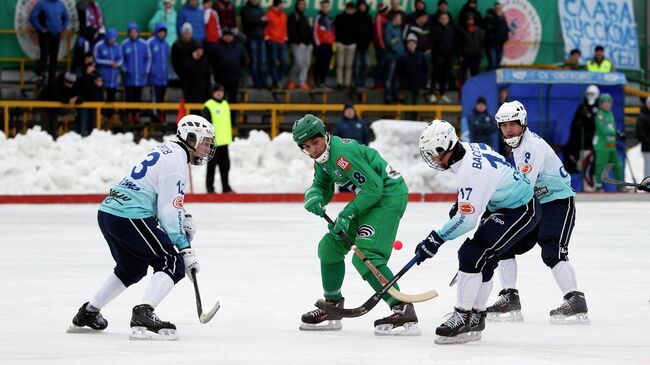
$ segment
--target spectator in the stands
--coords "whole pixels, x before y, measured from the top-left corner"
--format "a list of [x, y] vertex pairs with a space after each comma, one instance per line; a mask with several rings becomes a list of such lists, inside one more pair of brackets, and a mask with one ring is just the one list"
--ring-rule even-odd
[[[79, 79], [80, 99], [84, 102], [94, 102], [103, 100], [103, 81], [101, 75], [97, 72], [95, 62], [87, 63], [86, 65], [84, 73]], [[78, 116], [77, 121], [77, 133], [83, 137], [91, 133], [96, 126], [96, 110], [92, 108], [79, 108], [77, 111]]]
[[309, 66], [311, 61], [313, 37], [311, 27], [307, 18], [304, 13], [306, 6], [306, 0], [297, 0], [292, 14], [288, 16], [287, 24], [289, 43], [290, 43], [293, 57], [293, 66], [290, 72], [288, 88], [291, 89], [298, 87], [304, 90], [308, 90], [310, 88], [307, 81]]
[[596, 85], [589, 85], [586, 90], [584, 97], [574, 116], [571, 124], [569, 138], [563, 150], [565, 170], [570, 173], [574, 173], [581, 171], [586, 175], [587, 173], [582, 166], [585, 161], [583, 161], [593, 150], [593, 139], [595, 131], [595, 116], [599, 109], [598, 102], [600, 91]]
[[388, 21], [388, 7], [385, 3], [381, 2], [378, 5], [378, 9], [376, 17], [373, 23], [373, 43], [375, 51], [376, 63], [373, 89], [378, 90], [383, 90], [383, 86], [385, 77], [385, 51], [384, 32], [385, 26]]
[[206, 57], [212, 69], [213, 77], [220, 71], [215, 67], [216, 61], [215, 49], [222, 36], [222, 31], [219, 16], [216, 10], [213, 9], [213, 0], [202, 0], [205, 26], [205, 37], [203, 41], [203, 46]]
[[150, 31], [155, 32], [155, 29], [158, 22], [164, 23], [167, 30], [165, 40], [170, 47], [172, 47], [177, 38], [177, 13], [174, 7], [175, 0], [161, 0], [159, 4], [159, 8], [149, 22], [149, 26], [148, 27]]
[[332, 135], [342, 138], [352, 139], [364, 145], [368, 145], [370, 141], [370, 131], [365, 121], [357, 116], [353, 103], [346, 103], [344, 106], [343, 115], [340, 121], [336, 123], [332, 132]]
[[368, 70], [370, 66], [369, 47], [373, 39], [373, 23], [371, 18], [366, 0], [357, 0], [357, 10], [355, 14], [355, 18], [357, 41], [354, 62], [354, 70], [353, 74], [355, 87], [359, 89], [365, 88], [365, 82]]
[[[137, 23], [133, 22], [128, 25], [128, 38], [121, 43], [121, 49], [124, 61], [122, 66], [123, 76], [123, 83], [125, 87], [125, 101], [130, 102], [141, 102], [143, 88], [147, 81], [151, 66], [151, 54], [146, 42], [140, 36], [140, 30]], [[127, 123], [140, 123], [140, 115], [139, 110], [132, 109], [127, 111]]]
[[615, 67], [610, 60], [605, 57], [604, 52], [604, 47], [600, 45], [597, 45], [594, 50], [594, 55], [592, 59], [587, 62], [586, 67], [587, 71], [594, 72], [615, 72]]
[[[58, 75], [55, 79], [54, 83], [48, 87], [52, 90], [45, 96], [46, 100], [57, 101], [66, 104], [77, 104], [81, 102], [79, 95], [79, 89], [77, 83], [77, 75], [71, 72], [66, 72]], [[55, 140], [57, 136], [58, 116], [61, 114], [74, 116], [75, 112], [74, 109], [64, 108], [65, 109], [53, 108], [47, 108], [42, 118], [43, 127]]]
[[437, 5], [437, 9], [435, 13], [431, 16], [431, 21], [432, 25], [438, 24], [437, 23], [437, 19], [439, 19], [439, 15], [443, 13], [447, 14], [449, 19], [449, 23], [453, 25], [453, 18], [449, 11], [448, 7], [448, 3], [447, 0], [439, 0]]
[[510, 101], [509, 98], [509, 90], [508, 86], [500, 86], [498, 90], [498, 98], [497, 102], [499, 107], [505, 103], [506, 102]]
[[84, 38], [90, 42], [91, 49], [98, 40], [99, 42], [98, 33], [105, 33], [105, 25], [104, 25], [102, 9], [96, 0], [80, 0], [76, 6], [79, 24], [79, 36]]
[[452, 102], [446, 94], [448, 89], [452, 87], [453, 79], [452, 69], [453, 65], [453, 60], [457, 53], [457, 37], [456, 29], [449, 22], [449, 15], [446, 13], [440, 13], [439, 17], [431, 32], [432, 46], [432, 71], [430, 102], [436, 102], [437, 98], [434, 91], [437, 82], [437, 92], [440, 100], [446, 103]]
[[182, 6], [177, 15], [176, 27], [178, 31], [182, 32], [182, 28], [183, 24], [188, 23], [192, 26], [192, 35], [194, 39], [200, 43], [202, 43], [205, 37], [205, 25], [204, 12], [202, 8], [198, 3], [198, 0], [187, 0], [187, 2]]
[[483, 143], [489, 146], [495, 150], [499, 150], [499, 130], [493, 116], [488, 112], [486, 100], [483, 96], [478, 97], [474, 108], [467, 117], [467, 120], [470, 132], [470, 141], [473, 143]]
[[[398, 59], [398, 68], [397, 72], [400, 82], [400, 88], [405, 92], [405, 104], [416, 105], [421, 103], [420, 95], [422, 89], [426, 87], [427, 77], [427, 63], [424, 53], [418, 50], [418, 38], [415, 33], [411, 33], [407, 37], [406, 44], [407, 51]], [[412, 120], [419, 120], [419, 113], [413, 112], [408, 114], [407, 119]]]
[[424, 0], [415, 0], [414, 3], [414, 11], [408, 14], [405, 20], [405, 25], [415, 24], [416, 19], [423, 14], [427, 14], [428, 16], [426, 9], [426, 4]]
[[458, 22], [459, 26], [464, 26], [467, 22], [468, 17], [471, 15], [474, 17], [475, 24], [482, 27], [483, 23], [482, 17], [477, 7], [477, 0], [467, 0], [467, 3], [462, 6], [460, 13]]
[[400, 102], [398, 86], [397, 85], [398, 80], [397, 75], [397, 61], [405, 52], [404, 44], [402, 40], [401, 32], [402, 16], [400, 12], [390, 12], [390, 19], [385, 28], [384, 40], [386, 45], [385, 60], [385, 69], [386, 75], [384, 89], [384, 103]]
[[237, 23], [236, 15], [236, 11], [235, 7], [230, 0], [217, 0], [213, 2], [213, 7], [217, 12], [219, 16], [220, 24], [223, 28], [229, 28], [232, 32], [235, 37], [239, 37], [239, 31]]
[[232, 142], [232, 122], [229, 104], [224, 98], [224, 89], [222, 85], [216, 84], [213, 89], [212, 97], [206, 101], [201, 112], [202, 116], [213, 124], [215, 131], [215, 141], [216, 149], [214, 158], [208, 161], [206, 176], [206, 189], [208, 193], [214, 193], [214, 178], [216, 165], [219, 165], [219, 169], [222, 187], [222, 193], [231, 193], [233, 192], [229, 184], [229, 175], [230, 163], [228, 147]]
[[246, 52], [242, 44], [238, 41], [233, 32], [230, 28], [225, 27], [223, 30], [223, 36], [216, 49], [216, 67], [219, 71], [214, 77], [217, 83], [223, 85], [226, 97], [229, 103], [236, 103], [238, 94], [239, 85], [243, 70], [247, 62], [247, 57]]
[[565, 60], [562, 68], [566, 70], [579, 70], [583, 67], [580, 64], [581, 53], [580, 49], [572, 49], [570, 52], [569, 57]]
[[336, 81], [338, 89], [350, 88], [352, 85], [352, 74], [357, 38], [357, 28], [355, 12], [356, 12], [355, 5], [351, 2], [347, 2], [343, 12], [335, 17], [334, 24], [336, 43]]
[[204, 102], [210, 97], [210, 69], [202, 47], [192, 36], [193, 28], [191, 24], [185, 23], [181, 28], [181, 37], [172, 45], [171, 58], [174, 69], [179, 78], [183, 92], [183, 96], [186, 102]]
[[328, 15], [331, 5], [329, 0], [321, 0], [319, 13], [315, 16], [313, 24], [314, 40], [314, 83], [316, 88], [324, 87], [329, 67], [330, 62], [333, 52], [333, 46], [336, 40], [331, 17]]
[[[116, 99], [116, 93], [118, 85], [118, 78], [121, 67], [123, 63], [123, 58], [121, 48], [117, 43], [117, 38], [118, 34], [116, 29], [110, 28], [107, 32], [105, 37], [94, 46], [94, 53], [95, 60], [102, 78], [106, 93], [104, 100], [108, 102], [114, 102]], [[113, 116], [113, 111], [110, 109], [105, 113], [109, 116]]]
[[461, 64], [460, 77], [461, 84], [467, 79], [467, 73], [471, 77], [479, 74], [481, 61], [483, 57], [484, 43], [484, 32], [474, 21], [474, 17], [470, 14], [467, 18], [467, 24], [461, 29], [459, 34], [460, 40], [460, 51], [459, 60]]
[[[146, 41], [151, 55], [151, 70], [149, 76], [149, 83], [152, 88], [152, 102], [157, 103], [163, 102], [165, 97], [165, 92], [168, 84], [170, 57], [170, 48], [166, 41], [167, 29], [164, 22], [159, 22], [155, 25], [153, 36]], [[158, 110], [153, 110], [153, 119], [160, 123], [164, 123], [164, 115]]]
[[401, 4], [401, 0], [390, 0], [390, 13], [397, 13], [401, 14], [402, 24], [406, 21], [407, 17], [407, 16], [406, 12], [402, 9]]
[[248, 0], [241, 11], [241, 18], [243, 31], [246, 36], [247, 47], [250, 59], [250, 69], [254, 88], [267, 88], [266, 54], [264, 36], [264, 29], [268, 20], [259, 4], [259, 0]]
[[41, 76], [47, 68], [47, 84], [52, 85], [56, 76], [56, 71], [58, 63], [58, 58], [61, 36], [68, 26], [70, 17], [66, 8], [61, 0], [41, 0], [36, 3], [31, 13], [29, 20], [38, 33], [39, 41], [40, 57], [35, 72]]
[[288, 62], [288, 52], [287, 45], [288, 39], [287, 20], [287, 16], [283, 8], [282, 0], [273, 0], [272, 6], [268, 10], [266, 14], [267, 22], [264, 31], [264, 37], [268, 53], [269, 65], [273, 88], [281, 88], [284, 86], [282, 81], [285, 74]]
[[419, 13], [415, 19], [413, 23], [406, 25], [403, 32], [403, 37], [406, 42], [410, 34], [413, 34], [417, 39], [417, 50], [426, 54], [428, 54], [431, 50], [431, 36], [430, 31], [429, 18], [428, 14], [424, 13]]
[[650, 96], [645, 101], [645, 105], [641, 108], [641, 112], [638, 117], [636, 125], [636, 135], [641, 145], [641, 149], [643, 157], [644, 163], [644, 176], [650, 176]]
[[487, 68], [489, 70], [495, 69], [500, 67], [503, 56], [503, 50], [504, 44], [509, 40], [509, 30], [502, 3], [496, 2], [493, 8], [488, 10], [485, 19], [485, 44], [488, 63]]

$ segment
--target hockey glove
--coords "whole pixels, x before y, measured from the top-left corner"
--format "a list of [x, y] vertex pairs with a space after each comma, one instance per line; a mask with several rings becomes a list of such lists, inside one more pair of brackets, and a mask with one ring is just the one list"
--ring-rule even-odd
[[354, 217], [354, 213], [349, 209], [346, 208], [341, 211], [336, 220], [334, 225], [330, 224], [328, 226], [330, 233], [332, 233], [337, 240], [344, 240], [340, 235], [341, 232], [347, 234], [351, 221]]
[[642, 180], [638, 187], [638, 189], [643, 191], [650, 192], [650, 175]]
[[194, 236], [196, 232], [196, 229], [193, 222], [192, 215], [187, 213], [186, 212], [183, 222], [182, 227], [186, 235], [189, 242], [192, 242]]
[[200, 270], [200, 266], [195, 255], [194, 251], [190, 248], [186, 248], [182, 250], [181, 249], [180, 253], [183, 258], [185, 266], [185, 270], [186, 274], [191, 281], [193, 281], [193, 276], [190, 274], [193, 269], [197, 274]]
[[305, 195], [304, 206], [307, 211], [312, 213], [320, 217], [325, 217], [324, 200], [321, 194], [317, 193], [309, 193]]
[[436, 231], [432, 231], [428, 237], [418, 244], [416, 248], [415, 253], [417, 257], [417, 265], [418, 265], [427, 259], [432, 258], [437, 252], [439, 248], [445, 241], [438, 235]]

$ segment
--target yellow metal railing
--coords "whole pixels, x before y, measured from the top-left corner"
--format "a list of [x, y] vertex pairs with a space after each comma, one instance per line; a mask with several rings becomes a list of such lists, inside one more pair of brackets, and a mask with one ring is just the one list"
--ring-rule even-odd
[[[102, 123], [102, 109], [153, 109], [178, 111], [179, 103], [152, 103], [116, 102], [112, 103], [100, 102], [87, 102], [80, 104], [65, 104], [58, 102], [50, 101], [0, 100], [0, 107], [3, 111], [5, 136], [9, 137], [9, 122], [10, 116], [9, 109], [14, 108], [32, 109], [65, 108], [88, 108], [95, 109], [97, 119], [97, 129], [101, 129]], [[271, 137], [275, 137], [279, 134], [282, 114], [286, 112], [310, 112], [314, 113], [341, 112], [344, 104], [267, 104], [239, 103], [230, 105], [231, 110], [243, 112], [267, 112], [270, 116], [270, 131]], [[368, 112], [379, 112], [390, 113], [396, 119], [401, 119], [401, 114], [407, 112], [416, 112], [433, 113], [435, 119], [440, 119], [443, 113], [461, 113], [461, 105], [379, 105], [357, 104], [355, 107], [360, 116]], [[192, 110], [201, 110], [204, 105], [198, 103], [185, 103], [185, 111], [186, 115]]]

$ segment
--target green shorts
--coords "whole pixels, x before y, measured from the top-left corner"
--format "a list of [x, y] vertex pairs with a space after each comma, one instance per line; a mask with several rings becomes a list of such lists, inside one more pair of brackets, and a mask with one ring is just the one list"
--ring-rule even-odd
[[[352, 220], [347, 235], [353, 238], [357, 246], [370, 261], [377, 267], [387, 264], [392, 252], [394, 242], [400, 221], [405, 211], [408, 199], [408, 194], [392, 196], [383, 196], [375, 205]], [[336, 239], [330, 232], [324, 235], [319, 244], [318, 253], [319, 259], [326, 264], [332, 264], [344, 261], [345, 255], [352, 249], [345, 241]], [[351, 261], [363, 278], [370, 271], [362, 260], [355, 254]]]

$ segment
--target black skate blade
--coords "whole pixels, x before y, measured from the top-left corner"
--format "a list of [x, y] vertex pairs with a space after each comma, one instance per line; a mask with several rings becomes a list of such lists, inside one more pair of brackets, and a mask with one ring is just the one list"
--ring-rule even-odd
[[66, 333], [81, 333], [86, 334], [97, 333], [101, 333], [104, 331], [102, 330], [95, 330], [91, 328], [85, 326], [81, 327], [75, 325], [71, 325], [66, 331]]
[[352, 318], [361, 316], [369, 312], [377, 303], [372, 304], [369, 309], [366, 306], [367, 302], [363, 305], [359, 307], [349, 309], [338, 307], [327, 302], [324, 300], [320, 299], [316, 302], [315, 306], [325, 311], [330, 314], [341, 317], [348, 318]]

